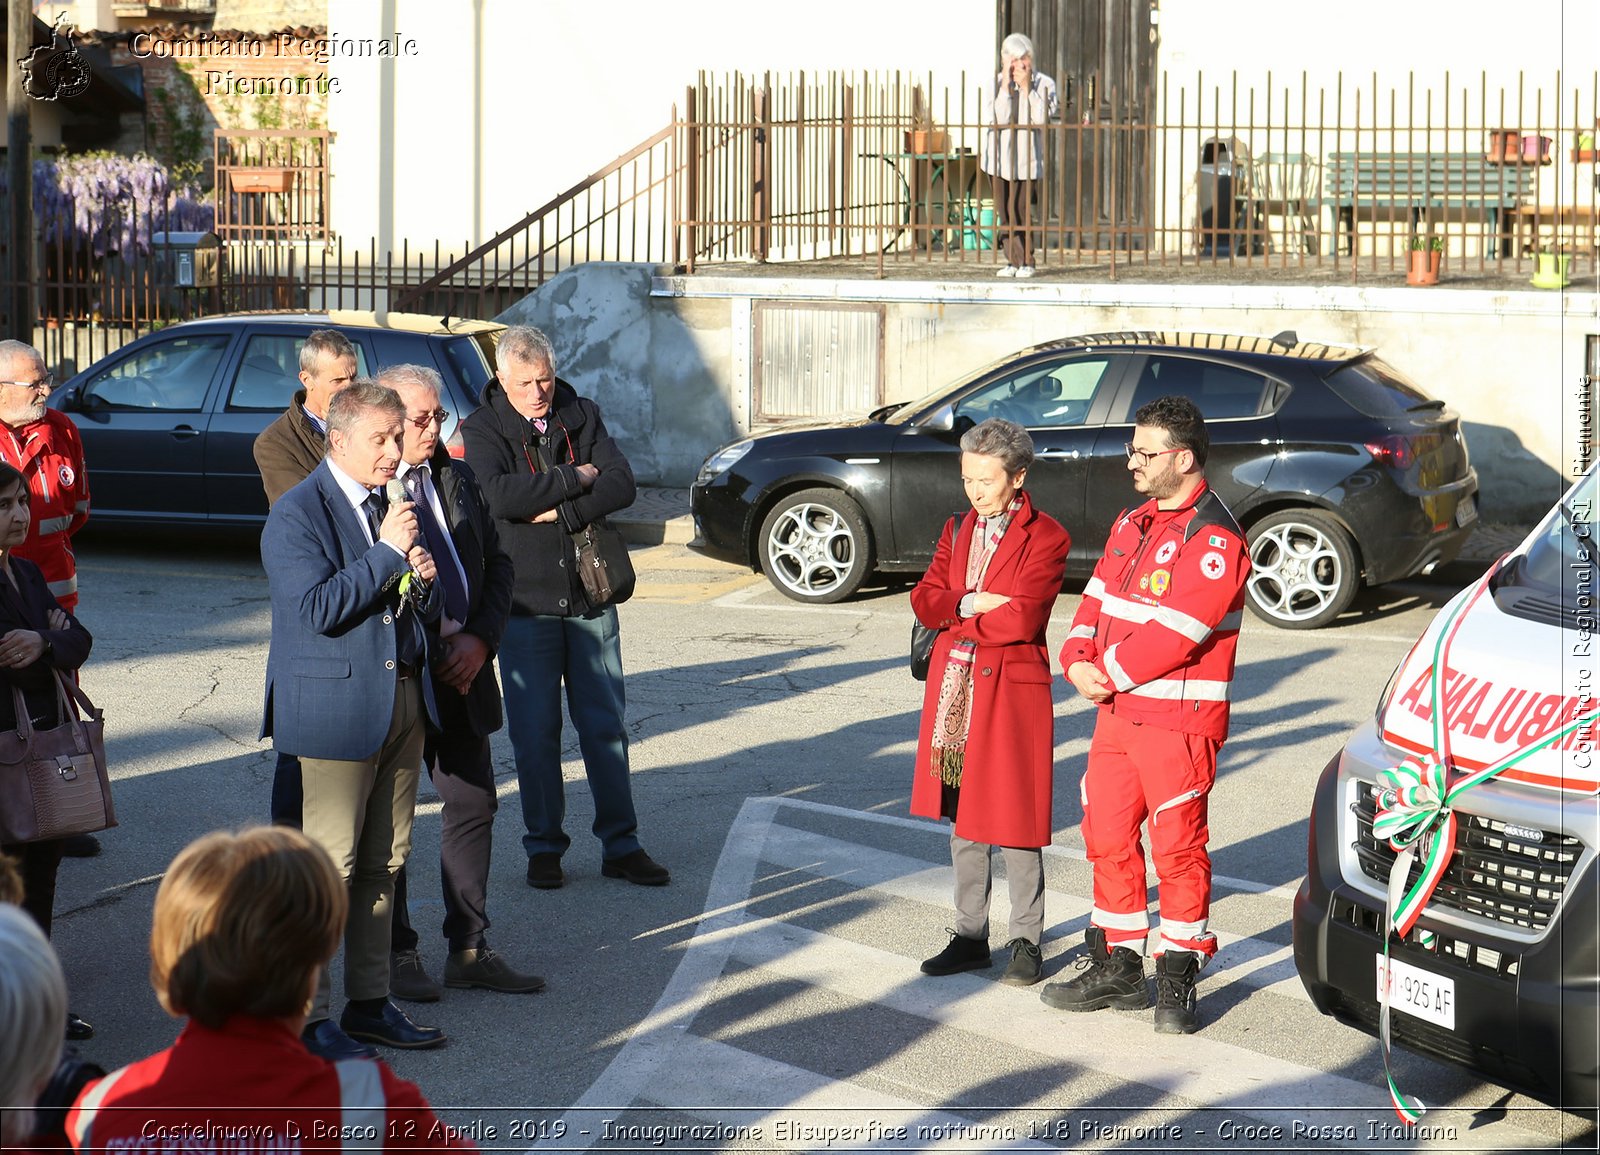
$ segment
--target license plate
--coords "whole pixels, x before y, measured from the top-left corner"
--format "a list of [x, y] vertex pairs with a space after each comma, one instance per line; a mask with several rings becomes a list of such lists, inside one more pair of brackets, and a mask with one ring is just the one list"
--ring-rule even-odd
[[[1390, 958], [1390, 1007], [1453, 1031], [1455, 1026], [1455, 993], [1453, 979], [1436, 975], [1397, 959]], [[1376, 957], [1376, 995], [1381, 1002], [1385, 983], [1383, 955]]]
[[1470, 495], [1458, 503], [1455, 515], [1456, 521], [1459, 527], [1464, 527], [1475, 521], [1478, 515], [1474, 496]]

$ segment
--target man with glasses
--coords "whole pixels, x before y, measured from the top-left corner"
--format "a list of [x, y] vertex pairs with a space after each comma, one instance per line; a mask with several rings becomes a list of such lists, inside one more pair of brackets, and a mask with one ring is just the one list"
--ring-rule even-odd
[[[376, 380], [399, 394], [406, 411], [399, 478], [413, 501], [426, 546], [436, 563], [445, 605], [435, 638], [429, 638], [440, 731], [428, 736], [423, 761], [442, 803], [440, 846], [445, 935], [450, 946], [443, 977], [446, 987], [474, 987], [506, 993], [533, 993], [545, 988], [544, 978], [517, 972], [487, 942], [486, 894], [490, 869], [493, 824], [497, 806], [489, 737], [502, 726], [501, 692], [492, 663], [507, 624], [515, 578], [512, 559], [500, 543], [498, 531], [470, 468], [450, 456], [439, 439], [450, 414], [440, 406], [442, 381], [435, 369], [417, 365], [399, 365], [382, 370]], [[406, 870], [397, 874], [391, 950], [391, 992], [401, 998], [432, 981], [425, 971], [407, 907]]]
[[73, 422], [63, 414], [45, 407], [53, 383], [41, 355], [30, 346], [15, 340], [0, 341], [0, 440], [0, 458], [23, 473], [28, 480], [32, 521], [26, 541], [13, 552], [39, 566], [60, 606], [69, 613], [75, 611], [79, 596], [70, 538], [88, 521], [89, 492], [81, 440]]
[[[77, 429], [67, 416], [45, 405], [54, 383], [41, 356], [33, 347], [15, 340], [0, 341], [0, 457], [19, 470], [28, 481], [31, 521], [27, 538], [13, 553], [38, 565], [53, 596], [67, 613], [75, 612], [79, 598], [71, 538], [88, 520], [90, 498], [82, 444]], [[100, 842], [94, 835], [82, 834], [63, 839], [63, 853], [69, 857], [93, 857], [101, 852]], [[73, 1015], [68, 1037], [76, 1039], [90, 1038], [93, 1029]]]
[[1196, 1030], [1195, 985], [1199, 969], [1216, 951], [1216, 937], [1207, 928], [1211, 879], [1207, 812], [1219, 748], [1227, 733], [1230, 691], [1249, 569], [1244, 534], [1204, 477], [1209, 440], [1202, 414], [1185, 396], [1164, 396], [1138, 409], [1127, 455], [1135, 489], [1149, 500], [1117, 519], [1059, 656], [1066, 676], [1080, 694], [1100, 707], [1082, 786], [1084, 842], [1093, 871], [1093, 906], [1086, 938], [1088, 949], [1074, 978], [1044, 987], [1043, 1002], [1061, 1010], [1141, 1009], [1149, 1005], [1143, 962], [1149, 928], [1145, 863], [1139, 828], [1148, 818], [1151, 855], [1159, 878], [1160, 940], [1156, 955], [1156, 1032], [1187, 1034]]

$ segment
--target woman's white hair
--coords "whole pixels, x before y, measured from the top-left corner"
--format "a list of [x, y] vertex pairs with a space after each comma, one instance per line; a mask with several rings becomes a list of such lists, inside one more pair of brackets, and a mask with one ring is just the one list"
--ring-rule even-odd
[[1034, 52], [1034, 45], [1030, 38], [1024, 34], [1015, 32], [1004, 38], [1001, 47], [1001, 53], [1002, 59], [1019, 59], [1024, 56], [1032, 56]]
[[0, 1038], [7, 1042], [0, 1050], [0, 1145], [9, 1150], [21, 1144], [33, 1129], [33, 1106], [61, 1059], [67, 1011], [67, 995], [64, 977], [52, 946], [31, 918], [18, 907], [0, 904]]

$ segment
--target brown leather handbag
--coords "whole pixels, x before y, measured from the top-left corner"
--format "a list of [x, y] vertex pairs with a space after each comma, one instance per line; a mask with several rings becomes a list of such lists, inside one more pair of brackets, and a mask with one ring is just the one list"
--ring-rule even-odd
[[46, 731], [34, 728], [21, 689], [11, 686], [17, 721], [16, 730], [0, 732], [0, 843], [19, 843], [45, 840], [101, 830], [117, 825], [106, 768], [102, 713], [70, 678], [55, 670], [59, 725]]

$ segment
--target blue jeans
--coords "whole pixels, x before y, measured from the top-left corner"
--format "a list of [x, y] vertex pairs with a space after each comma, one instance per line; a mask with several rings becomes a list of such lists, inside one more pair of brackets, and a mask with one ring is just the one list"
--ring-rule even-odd
[[565, 807], [561, 752], [562, 718], [560, 688], [565, 681], [568, 711], [578, 734], [595, 811], [593, 832], [601, 841], [603, 858], [619, 858], [640, 848], [629, 775], [623, 677], [617, 612], [612, 606], [578, 617], [512, 615], [498, 651], [508, 729], [516, 761], [526, 833], [522, 839], [526, 854], [566, 852], [571, 840], [562, 829]]

